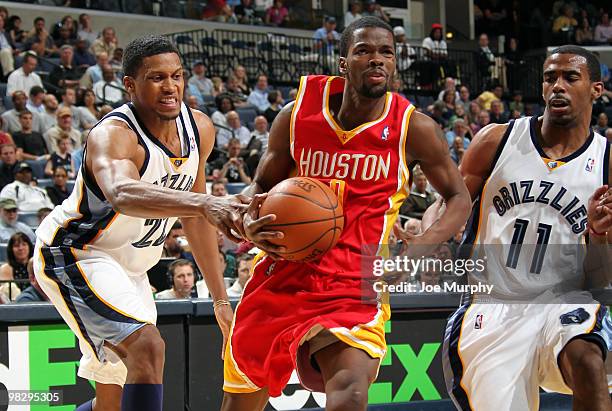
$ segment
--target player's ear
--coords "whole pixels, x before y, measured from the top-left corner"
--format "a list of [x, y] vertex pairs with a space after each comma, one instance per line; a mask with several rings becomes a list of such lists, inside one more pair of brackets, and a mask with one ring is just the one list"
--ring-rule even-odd
[[591, 88], [591, 96], [593, 101], [596, 100], [602, 96], [604, 88], [603, 84], [600, 80], [599, 82], [593, 82]]
[[134, 90], [134, 80], [132, 77], [128, 76], [124, 76], [123, 80], [124, 88], [129, 92], [133, 92]]
[[339, 62], [339, 70], [340, 74], [344, 76], [347, 72], [347, 62], [345, 57], [340, 57]]

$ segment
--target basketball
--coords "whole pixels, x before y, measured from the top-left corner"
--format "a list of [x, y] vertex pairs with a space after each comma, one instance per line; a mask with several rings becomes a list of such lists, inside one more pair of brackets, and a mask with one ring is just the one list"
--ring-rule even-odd
[[259, 215], [276, 214], [276, 220], [263, 229], [267, 231], [280, 231], [284, 233], [284, 238], [269, 240], [274, 244], [286, 247], [286, 251], [278, 254], [287, 260], [308, 262], [319, 258], [336, 244], [342, 232], [344, 225], [343, 209], [336, 195], [329, 186], [315, 179], [304, 177], [295, 177], [283, 181], [271, 189], [260, 209]]

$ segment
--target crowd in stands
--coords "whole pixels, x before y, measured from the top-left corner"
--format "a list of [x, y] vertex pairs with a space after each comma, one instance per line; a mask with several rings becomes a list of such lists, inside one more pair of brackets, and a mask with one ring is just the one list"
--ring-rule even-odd
[[[69, 15], [49, 27], [43, 18], [34, 19], [32, 30], [24, 28], [19, 18], [0, 6], [0, 29], [3, 21], [10, 23], [0, 35], [10, 47], [10, 53], [0, 53], [1, 74], [6, 80], [5, 110], [0, 116], [0, 248], [6, 250], [5, 264], [0, 267], [0, 302], [21, 300], [46, 299], [28, 268], [28, 259], [33, 255], [34, 229], [49, 211], [68, 197], [82, 163], [83, 146], [89, 129], [101, 118], [127, 98], [121, 86], [121, 49], [113, 28], [107, 27], [98, 35], [91, 30], [91, 18], [83, 13], [76, 22]], [[185, 103], [209, 115], [216, 128], [216, 144], [208, 160], [206, 173], [212, 195], [221, 196], [238, 191], [252, 181], [259, 162], [268, 145], [270, 126], [282, 107], [295, 99], [298, 90], [293, 86], [271, 85], [265, 72], [249, 78], [246, 68], [238, 64], [224, 77], [208, 76], [206, 62], [201, 60], [190, 63], [186, 70]], [[511, 119], [541, 114], [541, 105], [525, 102], [521, 91], [499, 81], [491, 69], [499, 57], [491, 50], [487, 33], [483, 32], [478, 39], [477, 53], [483, 81], [479, 84], [463, 84], [458, 76], [447, 75], [441, 88], [432, 82], [431, 96], [410, 94], [415, 91], [399, 77], [393, 79], [392, 91], [411, 100], [418, 110], [430, 116], [444, 132], [450, 157], [459, 166], [475, 134], [489, 123], [504, 123]], [[159, 298], [178, 298], [207, 297], [208, 291], [191, 253], [181, 225], [178, 221], [172, 228], [164, 244], [164, 258], [173, 260], [168, 269], [166, 289], [153, 290]], [[413, 188], [403, 205], [390, 242], [399, 242], [427, 228], [422, 220], [425, 210], [436, 204], [438, 197], [417, 165], [412, 171]], [[235, 245], [219, 233], [218, 244], [229, 295], [239, 296], [249, 275], [255, 250], [248, 244]], [[442, 27], [435, 23], [421, 45], [429, 63], [444, 66], [448, 55]], [[330, 63], [337, 57], [330, 46], [339, 40], [336, 18], [328, 17], [313, 36], [323, 54], [329, 49]], [[612, 140], [609, 115], [612, 93], [607, 92], [594, 106], [593, 128]], [[394, 27], [399, 72], [413, 69], [414, 45], [409, 45], [403, 27]], [[352, 2], [345, 21], [369, 14], [384, 16], [375, 1], [368, 1], [364, 10], [359, 2]], [[276, 0], [274, 10], [264, 21], [278, 21], [287, 18], [282, 1]], [[457, 233], [438, 253], [455, 255], [462, 233]], [[239, 2], [211, 1], [208, 5], [220, 4], [236, 13], [236, 8], [252, 4], [245, 0]], [[503, 57], [510, 66], [519, 62], [517, 42]], [[602, 63], [602, 72], [607, 90], [612, 90], [608, 68]], [[422, 273], [432, 281], [441, 277], [428, 273]], [[58, 64], [46, 64], [50, 59]]]

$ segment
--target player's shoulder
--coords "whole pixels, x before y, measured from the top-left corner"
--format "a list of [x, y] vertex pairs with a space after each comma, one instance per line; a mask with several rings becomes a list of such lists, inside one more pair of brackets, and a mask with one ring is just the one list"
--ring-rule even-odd
[[489, 147], [493, 146], [497, 148], [502, 142], [504, 138], [513, 126], [513, 123], [507, 123], [501, 124], [491, 123], [479, 130], [474, 137], [472, 143], [477, 146]]

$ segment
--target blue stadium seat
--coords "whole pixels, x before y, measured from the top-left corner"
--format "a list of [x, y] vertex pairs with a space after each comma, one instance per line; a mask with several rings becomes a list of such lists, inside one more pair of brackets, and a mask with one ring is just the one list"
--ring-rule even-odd
[[236, 108], [236, 112], [237, 112], [243, 125], [246, 125], [251, 122], [254, 122], [255, 116], [256, 118], [258, 114], [256, 109], [255, 108], [243, 107], [239, 107], [241, 108]]
[[75, 184], [75, 180], [68, 180], [66, 184], [67, 191], [71, 193], [73, 191]]
[[[3, 105], [4, 107], [7, 111], [13, 109], [13, 105], [12, 98], [11, 96], [3, 95], [2, 97], [3, 101]], [[6, 89], [5, 92], [6, 94]]]
[[7, 83], [0, 83], [0, 96], [4, 96], [6, 95], [7, 87]]
[[423, 109], [426, 109], [426, 107], [434, 103], [434, 98], [431, 96], [422, 96], [418, 95], [420, 96], [416, 96], [416, 101], [418, 106]]
[[37, 217], [37, 212], [19, 212], [18, 217], [18, 221], [25, 223], [26, 225], [35, 227], [39, 225], [38, 216]]
[[283, 97], [284, 100], [287, 100], [289, 96], [289, 93], [293, 87], [291, 86], [279, 86], [278, 89]]
[[226, 187], [228, 194], [237, 194], [241, 192], [246, 186], [246, 184], [242, 183], [228, 183], [227, 182]]
[[37, 180], [38, 186], [39, 187], [44, 189], [46, 187], [54, 185], [52, 179], [48, 178], [42, 178]]
[[0, 244], [0, 261], [5, 262], [7, 261], [7, 245], [5, 242], [4, 244]]
[[44, 169], [47, 162], [46, 160], [26, 160], [26, 164], [27, 163], [32, 167], [33, 173], [33, 177], [37, 179], [45, 179]]

